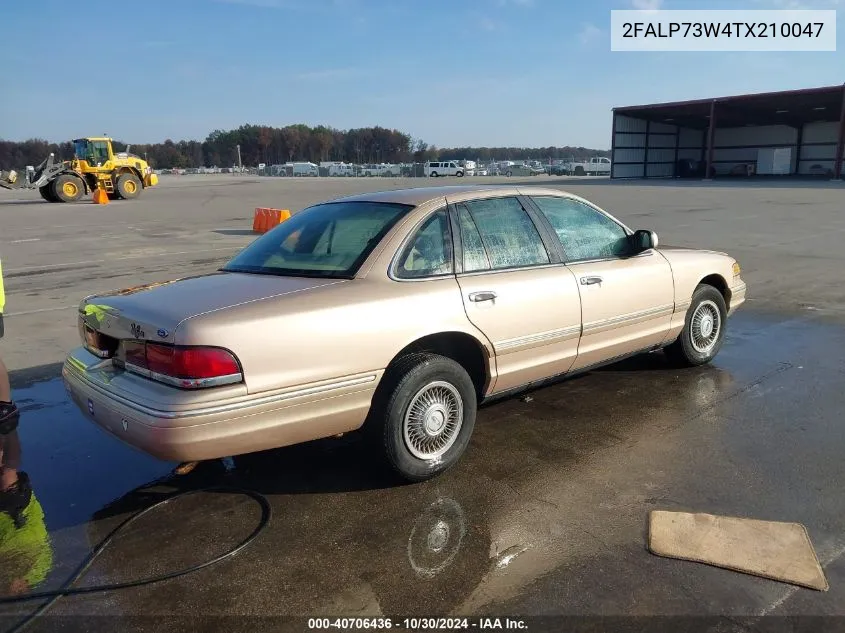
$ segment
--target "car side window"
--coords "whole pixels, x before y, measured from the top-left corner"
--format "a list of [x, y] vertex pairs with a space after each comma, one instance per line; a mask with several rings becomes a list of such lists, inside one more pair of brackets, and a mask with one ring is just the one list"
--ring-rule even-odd
[[473, 221], [488, 257], [490, 266], [493, 270], [546, 264], [550, 264], [550, 258], [538, 230], [533, 221], [517, 199], [511, 197], [479, 200], [463, 203]]
[[608, 217], [582, 202], [570, 198], [537, 196], [532, 198], [557, 233], [565, 252], [568, 261], [582, 261], [626, 256], [630, 254], [630, 243], [626, 232], [623, 227]]
[[412, 279], [445, 275], [453, 273], [453, 252], [451, 234], [448, 217], [446, 210], [441, 210], [434, 213], [417, 231], [402, 251], [395, 272], [396, 276], [401, 279]]

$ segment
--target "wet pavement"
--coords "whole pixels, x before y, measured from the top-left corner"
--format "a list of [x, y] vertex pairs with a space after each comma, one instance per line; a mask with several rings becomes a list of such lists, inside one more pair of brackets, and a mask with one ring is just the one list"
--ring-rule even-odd
[[[178, 614], [194, 616], [240, 615], [587, 615], [592, 616], [717, 615], [734, 617], [768, 615], [845, 615], [845, 424], [845, 328], [808, 310], [788, 317], [745, 310], [731, 319], [728, 340], [713, 365], [684, 371], [669, 367], [660, 353], [643, 356], [514, 399], [486, 406], [480, 413], [471, 445], [461, 463], [443, 476], [424, 484], [401, 485], [378, 469], [354, 435], [202, 465], [186, 476], [170, 476], [174, 464], [159, 462], [126, 447], [88, 423], [68, 401], [60, 379], [33, 382], [15, 391], [23, 412], [17, 433], [22, 451], [21, 470], [28, 474], [50, 538], [35, 542], [27, 560], [48, 564], [37, 589], [58, 588], [92, 547], [126, 516], [178, 491], [221, 485], [247, 488], [267, 495], [274, 513], [269, 526], [249, 548], [219, 565], [165, 583], [104, 594], [64, 598], [30, 630], [56, 630], [59, 622], [81, 625], [95, 616]], [[703, 565], [655, 557], [646, 550], [646, 516], [653, 509], [685, 510], [805, 524], [831, 586], [829, 592], [816, 592]], [[94, 565], [81, 584], [118, 582], [176, 569], [213, 557], [247, 536], [260, 514], [249, 499], [208, 491], [161, 508], [122, 534]], [[38, 604], [0, 606], [0, 629], [5, 630]], [[7, 594], [12, 580], [0, 565], [0, 594]], [[224, 620], [211, 619], [206, 630], [231, 630]]]

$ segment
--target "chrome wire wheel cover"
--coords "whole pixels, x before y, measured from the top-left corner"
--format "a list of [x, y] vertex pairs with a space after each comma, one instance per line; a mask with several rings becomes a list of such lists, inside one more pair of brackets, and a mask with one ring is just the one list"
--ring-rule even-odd
[[692, 316], [690, 326], [690, 338], [693, 348], [698, 352], [702, 354], [706, 354], [710, 352], [716, 344], [720, 336], [722, 323], [721, 316], [718, 306], [711, 300], [705, 300], [699, 304]]
[[439, 459], [449, 450], [458, 437], [463, 421], [463, 401], [456, 387], [446, 381], [435, 381], [426, 385], [415, 394], [406, 411], [403, 426], [403, 433], [406, 446], [413, 456], [425, 461]]

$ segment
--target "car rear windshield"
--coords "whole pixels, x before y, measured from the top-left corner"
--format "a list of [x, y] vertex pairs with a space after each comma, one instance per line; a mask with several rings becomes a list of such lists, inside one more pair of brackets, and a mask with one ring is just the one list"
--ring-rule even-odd
[[414, 207], [401, 204], [352, 201], [319, 204], [299, 212], [249, 245], [221, 269], [225, 271], [288, 276], [351, 278], [388, 231]]

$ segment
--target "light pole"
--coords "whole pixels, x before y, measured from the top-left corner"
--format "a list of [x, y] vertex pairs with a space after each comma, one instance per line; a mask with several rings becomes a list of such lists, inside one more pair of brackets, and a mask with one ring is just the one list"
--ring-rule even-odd
[[242, 166], [241, 149], [239, 144], [236, 146], [237, 150], [238, 160], [239, 172], [242, 173]]

